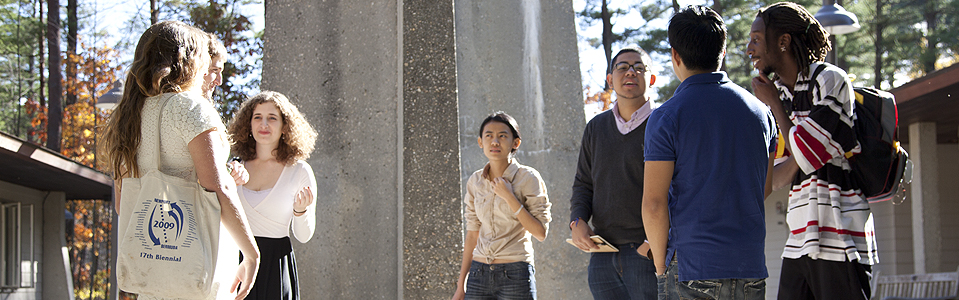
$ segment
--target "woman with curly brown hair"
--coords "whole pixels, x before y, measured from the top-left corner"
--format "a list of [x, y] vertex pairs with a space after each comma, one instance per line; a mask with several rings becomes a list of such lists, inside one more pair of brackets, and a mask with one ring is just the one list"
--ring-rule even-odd
[[293, 104], [281, 93], [264, 91], [244, 102], [229, 126], [229, 131], [234, 141], [232, 150], [242, 161], [249, 174], [249, 181], [240, 188], [240, 199], [250, 221], [251, 227], [262, 256], [261, 270], [257, 276], [256, 282], [247, 299], [299, 299], [295, 260], [289, 235], [291, 226], [294, 236], [302, 243], [307, 243], [315, 231], [315, 197], [316, 183], [312, 169], [305, 161], [313, 150], [317, 133]]
[[[244, 213], [240, 207], [234, 181], [222, 162], [228, 159], [228, 145], [224, 126], [211, 102], [203, 97], [201, 90], [211, 59], [208, 49], [209, 39], [204, 31], [177, 21], [164, 21], [153, 25], [140, 36], [124, 87], [123, 96], [100, 136], [98, 153], [103, 154], [102, 168], [114, 175], [116, 194], [116, 208], [122, 219], [131, 217], [137, 199], [121, 199], [121, 183], [124, 178], [139, 178], [151, 169], [151, 162], [158, 162], [158, 170], [164, 174], [198, 182], [205, 189], [215, 192], [220, 206], [220, 220], [246, 257], [240, 264], [233, 281], [233, 287], [242, 282], [243, 286], [236, 295], [237, 300], [245, 297], [258, 270], [259, 254]], [[138, 299], [153, 299], [166, 296], [141, 294]], [[121, 225], [117, 227], [123, 237], [127, 226]]]

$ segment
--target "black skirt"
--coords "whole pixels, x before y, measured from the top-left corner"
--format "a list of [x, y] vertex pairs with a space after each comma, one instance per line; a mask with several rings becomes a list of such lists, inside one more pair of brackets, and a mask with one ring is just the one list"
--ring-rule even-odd
[[[288, 300], [299, 300], [298, 285], [295, 258], [289, 237], [277, 238], [255, 237], [256, 242], [259, 249], [261, 258], [258, 273], [254, 284], [246, 299], [260, 300], [258, 299], [269, 300], [277, 299]], [[243, 259], [242, 252], [240, 258], [241, 263]]]

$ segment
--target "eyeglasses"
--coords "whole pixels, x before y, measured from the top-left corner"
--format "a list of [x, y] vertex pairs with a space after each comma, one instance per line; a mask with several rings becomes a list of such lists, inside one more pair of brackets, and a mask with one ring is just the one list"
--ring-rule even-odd
[[638, 62], [634, 64], [632, 64], [625, 62], [620, 62], [614, 65], [614, 70], [621, 72], [625, 72], [629, 70], [631, 68], [636, 72], [641, 74], [646, 72], [647, 71], [646, 67], [642, 62]]

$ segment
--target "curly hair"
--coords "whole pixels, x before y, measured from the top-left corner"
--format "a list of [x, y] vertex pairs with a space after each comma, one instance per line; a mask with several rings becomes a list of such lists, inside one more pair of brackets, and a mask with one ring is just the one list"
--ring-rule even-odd
[[274, 151], [277, 161], [285, 165], [290, 165], [299, 160], [306, 160], [314, 149], [317, 133], [300, 112], [289, 100], [285, 95], [272, 91], [263, 91], [244, 102], [230, 123], [227, 131], [231, 135], [232, 141], [231, 151], [243, 161], [256, 159], [256, 142], [252, 135], [252, 128], [251, 123], [254, 111], [257, 106], [264, 103], [273, 103], [280, 112], [283, 125], [279, 146]]
[[832, 48], [828, 39], [829, 35], [814, 16], [802, 6], [791, 2], [779, 2], [758, 10], [757, 17], [762, 18], [765, 26], [766, 46], [775, 49], [775, 44], [783, 34], [788, 34], [792, 37], [791, 50], [795, 57], [801, 73], [808, 73], [810, 63], [824, 61], [827, 53]]
[[120, 101], [98, 138], [98, 150], [105, 158], [100, 163], [103, 170], [113, 174], [114, 179], [129, 177], [139, 177], [137, 154], [141, 139], [141, 124], [142, 110], [147, 98], [165, 93], [180, 92], [203, 83], [203, 78], [199, 75], [206, 70], [209, 60], [204, 54], [208, 55], [209, 38], [205, 32], [179, 21], [163, 21], [153, 25], [142, 34], [137, 44], [133, 60], [123, 86], [124, 90]]

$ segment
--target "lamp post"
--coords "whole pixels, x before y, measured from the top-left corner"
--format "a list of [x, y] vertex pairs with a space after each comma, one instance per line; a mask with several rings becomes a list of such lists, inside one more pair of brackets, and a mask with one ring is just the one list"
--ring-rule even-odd
[[113, 84], [113, 88], [97, 99], [95, 106], [102, 110], [107, 110], [114, 109], [120, 101], [122, 97], [123, 89], [123, 82], [117, 79]]
[[826, 61], [834, 65], [838, 65], [836, 53], [836, 40], [835, 35], [850, 33], [858, 30], [860, 27], [857, 16], [854, 14], [845, 10], [841, 5], [836, 4], [834, 0], [823, 0], [823, 6], [814, 16], [829, 34], [829, 41], [832, 46], [832, 50], [828, 52]]
[[[114, 109], [121, 99], [123, 91], [123, 82], [117, 79], [113, 84], [113, 88], [108, 91], [103, 95], [99, 97], [94, 96], [95, 109], [94, 112], [94, 127], [99, 128], [96, 123], [99, 115], [96, 111], [96, 109], [105, 110], [110, 110]], [[99, 166], [97, 159], [98, 154], [94, 151], [94, 166]], [[97, 135], [94, 138], [94, 143], [96, 146], [96, 141]], [[95, 145], [94, 149], [98, 149]]]

